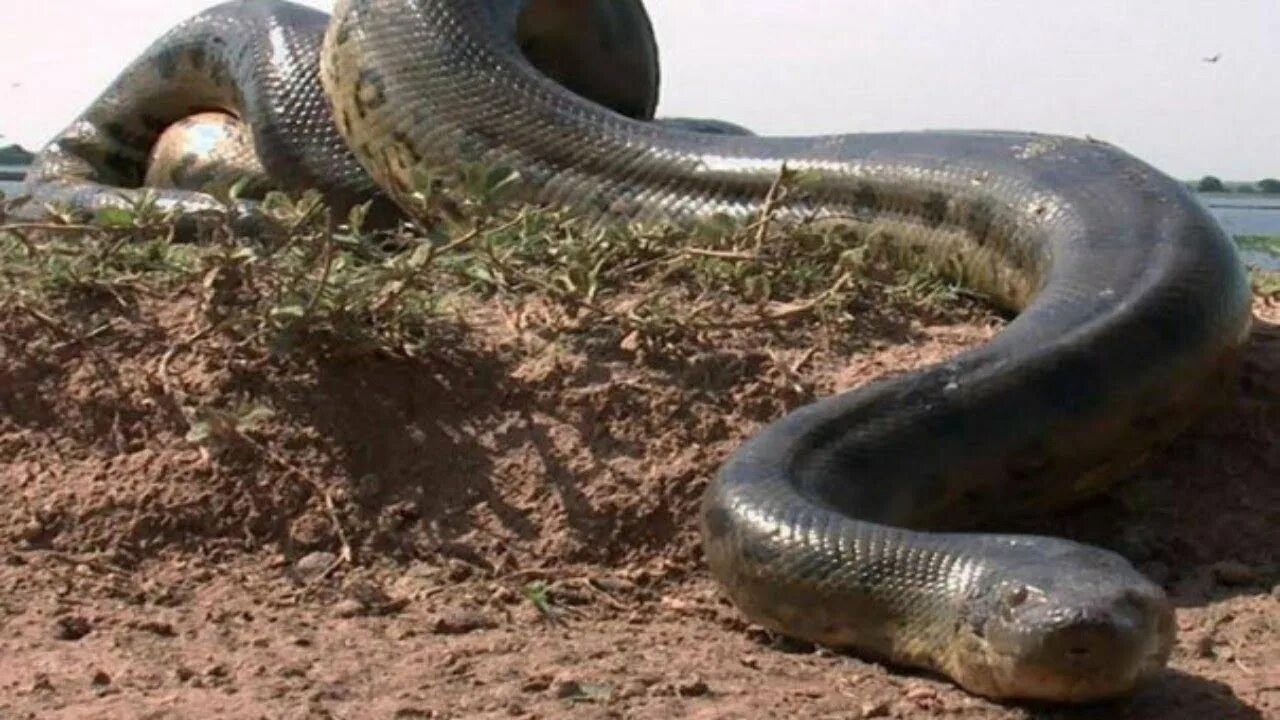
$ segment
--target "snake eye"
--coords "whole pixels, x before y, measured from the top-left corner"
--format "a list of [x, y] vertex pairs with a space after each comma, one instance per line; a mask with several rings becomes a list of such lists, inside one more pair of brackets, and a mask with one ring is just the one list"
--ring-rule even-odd
[[1006, 590], [1002, 595], [1000, 599], [1000, 609], [1001, 616], [1008, 620], [1012, 620], [1012, 610], [1021, 605], [1026, 601], [1029, 595], [1027, 587], [1023, 585], [1018, 585]]

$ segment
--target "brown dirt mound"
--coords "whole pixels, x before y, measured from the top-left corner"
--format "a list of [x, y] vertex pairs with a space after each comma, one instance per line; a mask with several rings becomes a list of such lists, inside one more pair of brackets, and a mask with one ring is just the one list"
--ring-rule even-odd
[[893, 673], [854, 658], [777, 642], [745, 625], [718, 595], [702, 569], [695, 520], [700, 491], [729, 451], [760, 424], [817, 395], [933, 361], [992, 335], [998, 323], [972, 309], [928, 317], [887, 314], [866, 320], [875, 338], [815, 337], [799, 328], [749, 328], [716, 334], [694, 349], [672, 354], [608, 333], [579, 333], [571, 343], [543, 331], [557, 307], [477, 304], [463, 322], [441, 329], [436, 350], [415, 359], [299, 353], [265, 356], [230, 336], [204, 330], [196, 293], [106, 295], [54, 310], [19, 305], [0, 312], [0, 537], [0, 618], [6, 630], [0, 642], [0, 715], [7, 717], [1011, 717], [1259, 718], [1280, 716], [1280, 537], [1280, 307], [1261, 299], [1240, 396], [1231, 407], [1200, 423], [1124, 492], [1062, 520], [1063, 530], [1124, 550], [1174, 593], [1182, 630], [1173, 668], [1159, 684], [1120, 706], [1053, 712], [993, 706], [931, 678]]

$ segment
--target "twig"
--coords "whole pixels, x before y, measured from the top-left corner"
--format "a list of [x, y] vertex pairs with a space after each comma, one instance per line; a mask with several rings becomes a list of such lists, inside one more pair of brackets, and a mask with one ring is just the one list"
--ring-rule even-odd
[[303, 326], [312, 314], [328, 282], [334, 262], [334, 241], [331, 233], [326, 233], [324, 237], [324, 245], [322, 253], [323, 267], [319, 282], [297, 322], [297, 326]]
[[302, 470], [243, 432], [236, 428], [233, 432], [237, 437], [256, 449], [268, 460], [286, 471], [286, 476], [293, 475], [311, 487], [322, 499], [340, 544], [340, 551], [335, 561], [309, 581], [303, 590], [308, 589], [327, 577], [335, 570], [344, 564], [354, 562], [354, 552], [332, 496], [323, 486], [305, 474]]
[[749, 261], [757, 261], [761, 259], [759, 253], [745, 253], [741, 252], [712, 250], [699, 248], [690, 247], [681, 249], [682, 254], [710, 257], [722, 259]]
[[43, 223], [31, 222], [22, 222], [20, 223], [7, 223], [0, 226], [0, 231], [43, 231], [83, 233], [90, 231], [104, 231], [109, 229], [94, 225], [86, 224]]
[[784, 162], [766, 194], [765, 198], [760, 210], [758, 224], [756, 228], [755, 243], [756, 250], [759, 251], [767, 237], [771, 222], [778, 204], [785, 194], [784, 183], [789, 174], [786, 164]]
[[809, 313], [840, 291], [852, 277], [850, 273], [845, 273], [838, 278], [833, 285], [818, 295], [803, 303], [769, 314], [763, 314], [757, 317], [738, 320], [692, 325], [692, 329], [739, 329], [755, 327], [789, 319]]
[[116, 326], [116, 320], [112, 319], [94, 329], [84, 334], [65, 340], [54, 345], [50, 349], [54, 351], [60, 350], [96, 337], [112, 329]]

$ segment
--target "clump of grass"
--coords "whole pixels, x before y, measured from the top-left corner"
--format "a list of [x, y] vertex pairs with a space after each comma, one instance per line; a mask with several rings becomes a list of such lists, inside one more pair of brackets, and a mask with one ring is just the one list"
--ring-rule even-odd
[[1280, 257], [1280, 235], [1237, 235], [1234, 239], [1237, 244], [1241, 249], [1269, 254], [1273, 256]]
[[[1280, 235], [1242, 235], [1234, 238], [1238, 247], [1247, 254], [1245, 259], [1256, 274], [1275, 274], [1276, 270], [1280, 268]], [[1252, 268], [1255, 265], [1261, 265], [1261, 268]]]
[[1251, 273], [1253, 289], [1256, 294], [1270, 298], [1280, 298], [1280, 272], [1276, 272], [1254, 269]]
[[803, 178], [783, 170], [757, 218], [715, 217], [693, 228], [651, 223], [606, 223], [577, 211], [536, 207], [510, 202], [520, 177], [503, 169], [467, 165], [443, 177], [420, 173], [412, 199], [425, 221], [374, 232], [366, 229], [364, 206], [335, 223], [315, 192], [292, 198], [272, 193], [260, 207], [276, 231], [243, 238], [227, 222], [212, 228], [201, 244], [175, 241], [175, 220], [145, 195], [132, 207], [104, 211], [89, 223], [77, 223], [69, 212], [43, 224], [0, 224], [0, 301], [43, 304], [85, 293], [199, 292], [209, 325], [280, 354], [315, 346], [343, 352], [417, 355], [431, 346], [445, 320], [455, 320], [471, 302], [494, 297], [519, 302], [535, 298], [561, 306], [582, 327], [608, 329], [640, 346], [669, 346], [683, 338], [711, 330], [803, 320], [840, 324], [856, 312], [858, 300], [872, 285], [930, 304], [954, 299], [956, 290], [943, 271], [897, 268], [861, 231], [791, 216], [785, 225], [778, 220], [803, 193]]

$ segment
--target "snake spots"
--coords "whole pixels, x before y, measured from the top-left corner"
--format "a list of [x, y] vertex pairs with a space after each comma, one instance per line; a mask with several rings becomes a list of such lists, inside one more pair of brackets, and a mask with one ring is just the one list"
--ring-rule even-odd
[[371, 112], [384, 106], [386, 102], [385, 82], [380, 72], [376, 70], [366, 68], [361, 70], [355, 84], [354, 93], [354, 107], [361, 118], [366, 117]]
[[204, 69], [207, 59], [206, 50], [202, 47], [198, 46], [190, 49], [187, 54], [187, 60], [193, 69], [200, 71]]
[[158, 50], [153, 57], [153, 65], [158, 75], [165, 80], [172, 80], [177, 74], [180, 66], [181, 52], [180, 48], [170, 47], [166, 47]]

